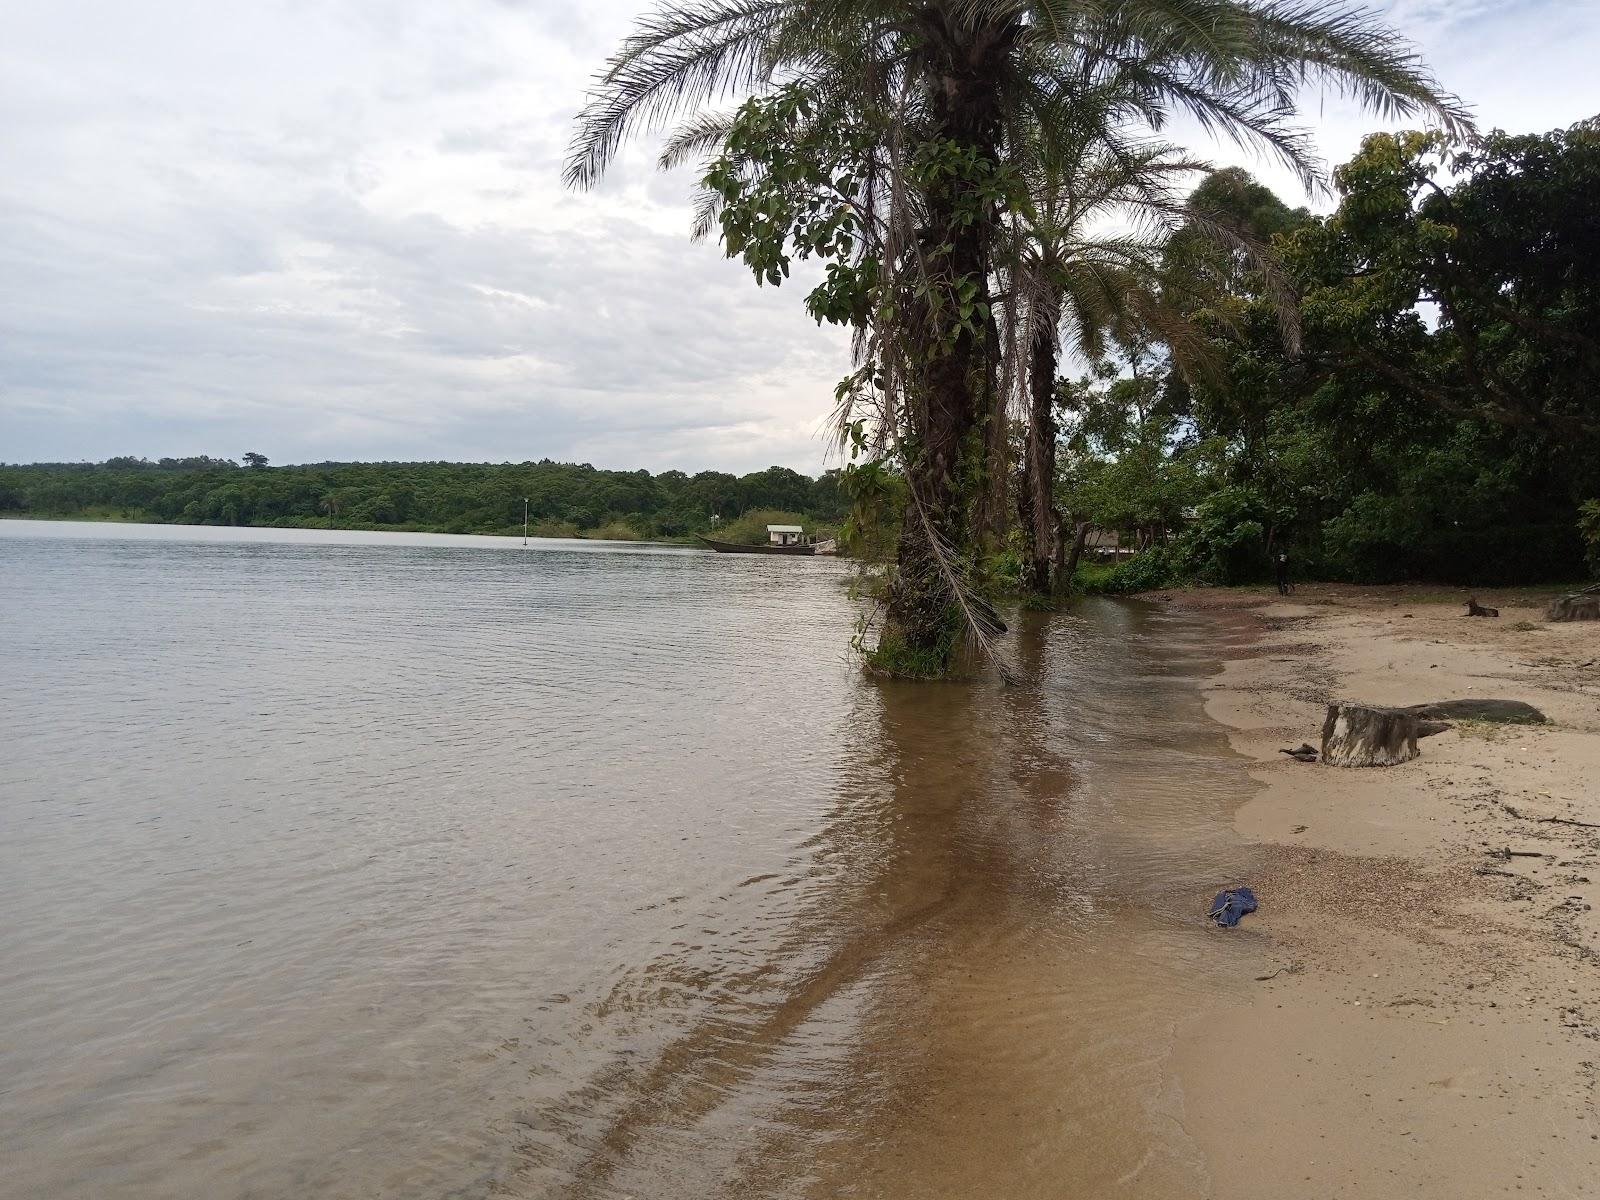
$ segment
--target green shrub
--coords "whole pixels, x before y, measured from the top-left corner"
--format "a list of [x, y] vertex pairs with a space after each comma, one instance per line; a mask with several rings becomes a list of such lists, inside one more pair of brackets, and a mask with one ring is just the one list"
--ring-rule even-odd
[[1101, 594], [1106, 592], [1106, 584], [1116, 569], [1113, 564], [1096, 562], [1080, 562], [1071, 581], [1072, 590], [1084, 594]]
[[852, 460], [838, 476], [839, 491], [851, 504], [837, 537], [844, 552], [857, 559], [884, 562], [894, 560], [908, 495], [903, 478], [879, 461], [855, 461], [864, 449], [864, 437], [859, 423], [853, 429]]
[[1588, 501], [1581, 506], [1579, 512], [1579, 533], [1585, 545], [1586, 560], [1591, 572], [1600, 576], [1600, 499]]
[[1125, 594], [1156, 589], [1169, 585], [1174, 577], [1169, 553], [1164, 547], [1154, 547], [1116, 565], [1094, 564], [1080, 565], [1075, 577], [1075, 587], [1088, 594]]
[[[569, 522], [552, 520], [534, 522], [530, 530], [532, 536], [544, 538], [575, 538], [579, 536], [579, 529]], [[474, 531], [468, 522], [463, 521], [458, 523], [461, 528], [452, 528], [447, 531], [465, 533]], [[508, 530], [508, 534], [514, 534], [517, 530]]]
[[587, 536], [594, 539], [616, 541], [629, 541], [638, 540], [638, 533], [627, 521], [614, 519], [588, 531]]
[[[1525, 582], [1569, 579], [1583, 550], [1578, 538], [1587, 534], [1566, 522], [1513, 521], [1500, 512], [1486, 511], [1487, 521], [1471, 506], [1463, 507], [1456, 518], [1428, 509], [1415, 497], [1383, 495], [1370, 492], [1357, 496], [1344, 513], [1322, 525], [1328, 570], [1331, 575], [1360, 582], [1385, 583], [1422, 579], [1472, 586], [1499, 586]], [[1600, 561], [1590, 560], [1599, 570]]]
[[1231, 585], [1251, 582], [1266, 577], [1268, 566], [1265, 544], [1265, 532], [1268, 516], [1266, 503], [1251, 488], [1229, 487], [1215, 493], [1200, 505], [1195, 519], [1179, 536], [1174, 543], [1170, 568], [1184, 577], [1215, 585]]
[[1427, 534], [1427, 524], [1418, 506], [1402, 497], [1367, 492], [1357, 496], [1343, 514], [1324, 523], [1323, 535], [1330, 564], [1337, 574], [1364, 582], [1389, 583], [1417, 574], [1416, 549]]
[[1016, 547], [1008, 547], [986, 558], [983, 564], [983, 575], [992, 590], [1000, 594], [1010, 594], [1021, 590], [1023, 558], [1022, 554]]
[[[770, 524], [804, 526], [807, 522], [802, 514], [789, 511], [761, 509], [751, 511], [721, 525], [710, 534], [716, 539], [737, 544], [754, 545], [767, 543], [769, 539], [766, 527]], [[815, 530], [807, 527], [807, 534], [815, 534]]]
[[851, 645], [863, 655], [864, 666], [870, 674], [886, 677], [908, 679], [939, 679], [949, 677], [952, 659], [961, 637], [963, 626], [954, 605], [947, 605], [942, 615], [940, 636], [931, 647], [918, 649], [908, 646], [897, 630], [889, 626], [882, 627], [876, 645], [866, 645], [867, 627], [863, 620]]

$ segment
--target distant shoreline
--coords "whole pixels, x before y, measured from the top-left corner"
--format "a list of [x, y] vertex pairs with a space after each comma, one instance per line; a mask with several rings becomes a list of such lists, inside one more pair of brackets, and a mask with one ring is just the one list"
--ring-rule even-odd
[[[0, 512], [0, 520], [93, 524], [97, 523], [152, 526], [170, 528], [259, 529], [297, 530], [337, 532], [410, 533], [518, 539], [524, 536], [521, 530], [452, 530], [424, 524], [363, 525], [298, 522], [257, 522], [241, 524], [226, 524], [207, 522], [159, 521], [147, 517], [92, 513], [58, 514], [18, 511]], [[529, 539], [628, 542], [646, 545], [693, 546], [699, 544], [699, 538], [692, 536], [661, 538], [598, 536], [598, 531], [553, 533], [532, 525], [526, 535]]]
[[355, 462], [275, 466], [209, 458], [148, 460], [123, 457], [99, 463], [0, 465], [0, 514], [40, 520], [82, 520], [247, 528], [285, 528], [515, 537], [526, 536], [689, 546], [696, 535], [712, 533], [731, 541], [765, 542], [767, 524], [803, 525], [812, 536], [832, 537], [851, 509], [837, 469], [814, 478], [777, 466], [739, 476], [709, 470], [697, 473], [596, 470], [592, 465], [544, 461], [515, 464]]

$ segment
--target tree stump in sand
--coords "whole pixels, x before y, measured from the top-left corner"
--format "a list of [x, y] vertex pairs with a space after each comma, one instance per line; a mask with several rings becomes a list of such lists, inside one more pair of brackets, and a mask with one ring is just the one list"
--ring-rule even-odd
[[1329, 704], [1322, 732], [1321, 758], [1325, 764], [1344, 767], [1363, 767], [1396, 765], [1419, 757], [1418, 744], [1422, 722], [1417, 713], [1408, 710], [1343, 703]]
[[1546, 615], [1548, 621], [1556, 622], [1600, 620], [1600, 583], [1580, 592], [1552, 600]]

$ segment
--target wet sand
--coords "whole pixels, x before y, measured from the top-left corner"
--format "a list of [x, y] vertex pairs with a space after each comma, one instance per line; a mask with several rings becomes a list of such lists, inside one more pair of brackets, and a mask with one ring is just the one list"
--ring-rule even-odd
[[[1485, 593], [1482, 602], [1500, 607], [1499, 620], [1467, 619], [1461, 601], [1400, 590], [1312, 586], [1281, 603], [1233, 592], [1175, 592], [1166, 601], [1232, 632], [1257, 631], [1207, 687], [1207, 712], [1226, 726], [1260, 788], [1235, 813], [1235, 828], [1248, 842], [1261, 909], [1229, 937], [1254, 958], [1234, 982], [1235, 1002], [1199, 1014], [1182, 1030], [1174, 1057], [1186, 1130], [1203, 1151], [1211, 1194], [1237, 1200], [1287, 1196], [1346, 1197], [1589, 1196], [1600, 1184], [1600, 764], [1600, 626], [1544, 624], [1538, 596]], [[1520, 698], [1541, 708], [1552, 724], [1534, 728], [1466, 723], [1421, 743], [1422, 758], [1390, 769], [1344, 770], [1298, 763], [1277, 750], [1317, 740], [1328, 699], [1405, 704], [1460, 697]]]

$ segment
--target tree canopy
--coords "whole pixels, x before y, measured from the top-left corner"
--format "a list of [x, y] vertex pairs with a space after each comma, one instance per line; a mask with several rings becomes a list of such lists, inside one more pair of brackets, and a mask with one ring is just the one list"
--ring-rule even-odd
[[[1286, 336], [1267, 282], [1244, 263], [1196, 249], [1180, 232], [1167, 246], [1168, 283], [1177, 295], [1198, 296], [1197, 277], [1224, 286], [1190, 308], [1207, 332], [1219, 370], [1192, 382], [1162, 363], [1155, 389], [1159, 427], [1129, 445], [1081, 437], [1062, 483], [1066, 502], [1094, 521], [1128, 530], [1148, 515], [1168, 545], [1161, 571], [1231, 582], [1261, 574], [1273, 547], [1291, 547], [1303, 570], [1360, 581], [1430, 579], [1485, 584], [1577, 579], [1600, 506], [1600, 333], [1600, 130], [1588, 122], [1539, 136], [1495, 132], [1458, 149], [1431, 133], [1376, 134], [1335, 175], [1340, 205], [1323, 219], [1284, 205], [1242, 172], [1218, 173], [1190, 201], [1232, 215], [1275, 239], [1276, 259], [1298, 308], [1293, 337]], [[1150, 389], [1133, 394], [1123, 372], [1110, 369], [1061, 393], [1077, 429], [1144, 427]], [[1222, 510], [1257, 532], [1235, 540], [1250, 553], [1214, 554]], [[1196, 515], [1186, 522], [1158, 512], [1161, 496], [1184, 495]]]

